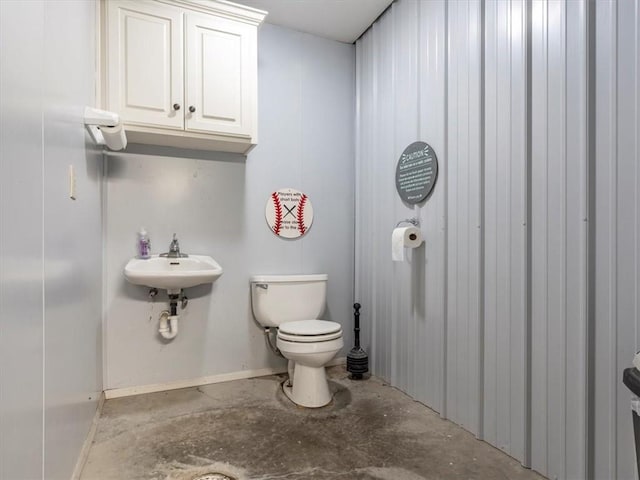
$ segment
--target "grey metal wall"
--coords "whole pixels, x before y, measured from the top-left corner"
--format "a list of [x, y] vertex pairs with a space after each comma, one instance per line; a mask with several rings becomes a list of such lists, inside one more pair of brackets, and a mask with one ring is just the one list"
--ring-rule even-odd
[[[545, 475], [560, 478], [635, 478], [628, 394], [620, 383], [621, 373], [639, 346], [638, 311], [640, 267], [639, 76], [638, 1], [617, 2], [498, 0], [420, 1], [398, 0], [357, 43], [356, 295], [361, 300], [374, 372], [450, 419]], [[406, 145], [418, 139], [431, 143], [440, 159], [440, 176], [431, 199], [413, 208], [402, 203], [394, 189], [395, 162]], [[426, 242], [403, 264], [391, 262], [390, 233], [398, 221], [411, 216], [420, 218]]]
[[481, 411], [483, 365], [480, 359], [483, 330], [481, 296], [481, 216], [482, 212], [481, 177], [482, 158], [481, 65], [482, 32], [481, 21], [481, 2], [447, 2], [448, 31], [447, 78], [447, 150], [441, 161], [447, 165], [442, 181], [447, 188], [447, 298], [447, 311], [446, 404], [445, 415], [479, 436], [482, 432]]
[[[395, 157], [405, 146], [416, 138], [428, 138], [438, 153], [446, 149], [445, 48], [445, 1], [418, 3], [413, 2], [395, 6], [377, 22], [357, 44], [356, 63], [358, 81], [357, 85], [356, 202], [356, 296], [364, 307], [364, 322], [371, 327], [362, 331], [373, 354], [371, 358], [373, 371], [439, 411], [444, 407], [445, 329], [442, 320], [446, 311], [444, 275], [446, 258], [443, 254], [446, 243], [445, 233], [446, 172], [440, 171], [441, 181], [436, 185], [427, 209], [411, 209], [397, 200], [394, 187]], [[426, 247], [409, 253], [409, 261], [403, 264], [391, 262], [390, 233], [398, 221], [416, 215], [425, 226]], [[419, 50], [425, 43], [437, 54], [427, 57]]]
[[484, 357], [483, 414], [484, 438], [522, 461], [525, 455], [527, 352], [526, 338], [527, 240], [527, 52], [526, 3], [518, 0], [509, 2], [485, 2], [484, 153], [484, 207], [483, 211], [484, 247], [484, 274], [483, 279], [484, 297]]
[[632, 428], [629, 410], [629, 393], [620, 381], [620, 373], [640, 346], [640, 126], [640, 5], [637, 1], [625, 0], [616, 2], [596, 2], [595, 83], [596, 88], [595, 105], [595, 212], [597, 228], [595, 232], [595, 274], [593, 292], [595, 300], [594, 345], [595, 357], [592, 361], [594, 369], [593, 429], [595, 433], [593, 451], [595, 478], [633, 478], [635, 469], [633, 465], [634, 455], [629, 446], [632, 439]]
[[587, 109], [586, 2], [533, 2], [531, 20], [531, 241], [531, 368], [531, 466], [536, 470], [563, 478], [584, 478], [586, 474], [586, 352], [587, 188], [586, 115]]

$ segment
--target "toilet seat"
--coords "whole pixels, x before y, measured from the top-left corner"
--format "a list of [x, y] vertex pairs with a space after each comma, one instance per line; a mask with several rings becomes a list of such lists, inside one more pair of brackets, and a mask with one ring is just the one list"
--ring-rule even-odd
[[300, 320], [282, 323], [278, 330], [278, 338], [287, 341], [304, 343], [321, 342], [333, 340], [342, 337], [342, 332], [341, 325], [336, 322], [320, 320]]
[[340, 331], [332, 334], [312, 336], [304, 335], [306, 336], [300, 336], [278, 333], [278, 338], [285, 341], [303, 343], [312, 343], [328, 341], [343, 337], [342, 336], [342, 331]]

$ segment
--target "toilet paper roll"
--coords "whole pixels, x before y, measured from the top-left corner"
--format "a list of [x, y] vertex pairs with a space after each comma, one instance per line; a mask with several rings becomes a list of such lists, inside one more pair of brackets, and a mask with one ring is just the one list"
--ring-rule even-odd
[[423, 237], [421, 232], [416, 226], [409, 226], [405, 227], [399, 227], [394, 229], [392, 235], [392, 261], [404, 261], [405, 257], [405, 248], [416, 248], [423, 243]]
[[111, 127], [101, 126], [100, 129], [102, 133], [106, 146], [112, 150], [121, 150], [127, 147], [127, 140], [124, 128], [122, 124], [115, 125], [117, 126]]

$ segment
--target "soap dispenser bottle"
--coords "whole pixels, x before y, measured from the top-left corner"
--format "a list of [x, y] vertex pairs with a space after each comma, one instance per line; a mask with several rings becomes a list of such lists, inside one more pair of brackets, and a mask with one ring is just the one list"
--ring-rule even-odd
[[138, 257], [142, 259], [146, 259], [150, 258], [150, 240], [147, 232], [143, 226], [138, 233], [137, 249], [138, 253]]

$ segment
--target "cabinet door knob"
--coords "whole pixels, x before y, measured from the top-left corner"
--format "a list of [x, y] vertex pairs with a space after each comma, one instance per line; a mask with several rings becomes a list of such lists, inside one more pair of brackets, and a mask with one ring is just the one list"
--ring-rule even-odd
[[189, 112], [194, 113], [196, 111], [196, 107], [192, 105], [193, 106], [189, 106]]
[[173, 109], [177, 111], [180, 110], [181, 107], [179, 103], [175, 103], [174, 105], [173, 103]]

